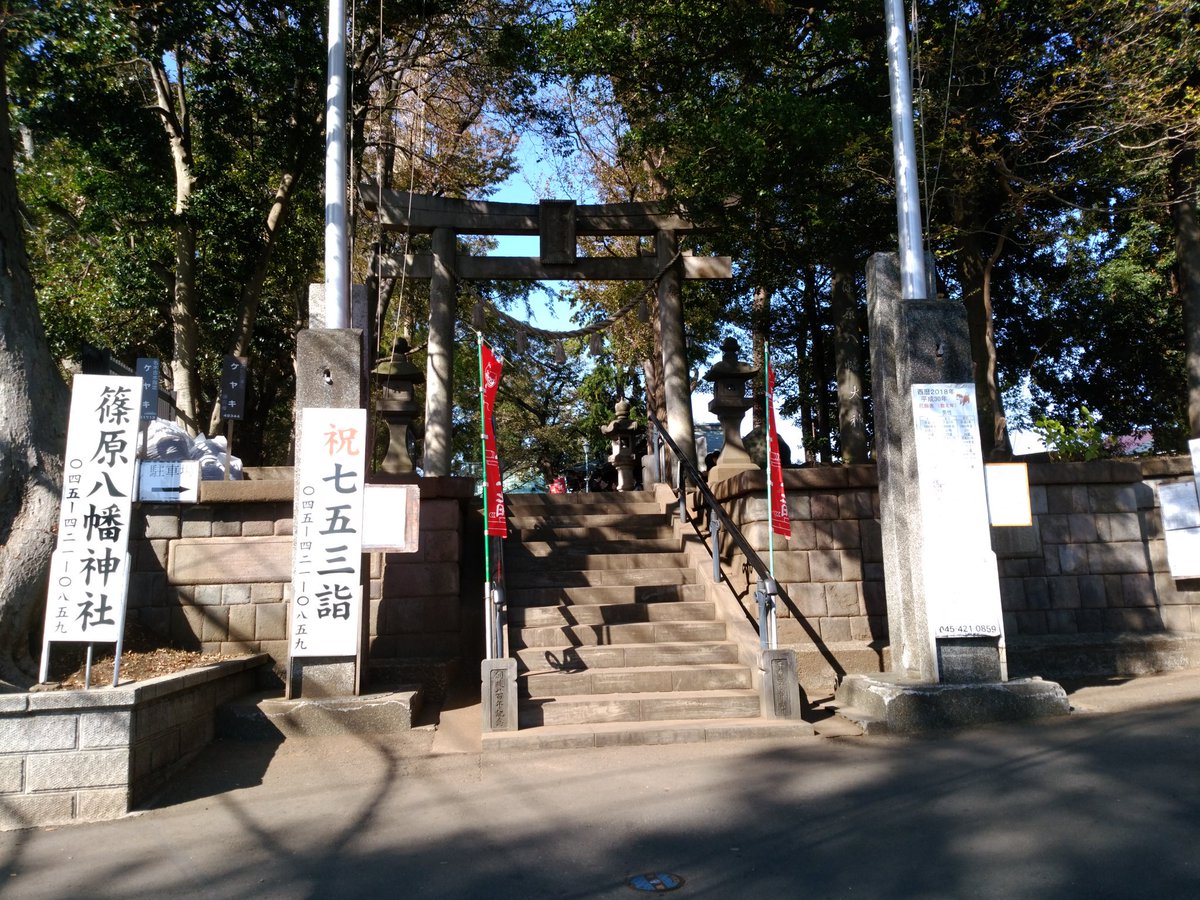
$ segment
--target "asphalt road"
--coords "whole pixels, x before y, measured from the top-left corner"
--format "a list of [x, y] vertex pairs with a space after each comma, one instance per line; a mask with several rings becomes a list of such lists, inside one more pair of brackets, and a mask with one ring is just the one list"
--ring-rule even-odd
[[788, 743], [763, 742], [508, 754], [434, 753], [428, 733], [390, 739], [336, 738], [269, 744], [214, 743], [151, 809], [115, 822], [0, 834], [0, 895], [6, 898], [159, 897], [633, 898], [628, 879], [641, 873], [672, 873], [685, 881], [672, 896], [720, 898], [804, 897], [1200, 898], [1200, 671], [1074, 692], [1075, 715], [1033, 724], [995, 726], [931, 738], [821, 737]]

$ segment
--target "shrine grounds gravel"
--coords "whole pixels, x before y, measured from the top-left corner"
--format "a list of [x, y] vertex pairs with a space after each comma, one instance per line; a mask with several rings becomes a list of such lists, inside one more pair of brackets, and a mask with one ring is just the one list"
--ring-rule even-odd
[[450, 751], [428, 727], [394, 738], [364, 736], [269, 743], [216, 742], [146, 810], [114, 822], [0, 833], [0, 895], [6, 898], [171, 897], [619, 898], [637, 896], [627, 882], [641, 873], [671, 873], [685, 880], [674, 896], [721, 898], [805, 897], [1195, 898], [1200, 889], [1200, 670], [1074, 689], [1072, 717], [1029, 724], [994, 726], [918, 739], [851, 736], [761, 742], [500, 754]]

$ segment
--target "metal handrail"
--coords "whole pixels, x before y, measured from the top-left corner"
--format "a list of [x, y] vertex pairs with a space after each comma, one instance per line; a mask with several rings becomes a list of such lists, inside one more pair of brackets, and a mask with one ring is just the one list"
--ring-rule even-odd
[[[686, 472], [710, 508], [711, 551], [713, 558], [713, 581], [718, 584], [722, 578], [719, 543], [721, 529], [725, 530], [730, 538], [759, 576], [756, 598], [758, 603], [760, 644], [764, 649], [774, 649], [777, 638], [774, 624], [777, 596], [791, 610], [796, 621], [809, 637], [818, 651], [840, 680], [846, 675], [845, 669], [825, 645], [817, 631], [810, 625], [787, 593], [770, 574], [770, 569], [753, 548], [740, 529], [724, 509], [689, 458], [685, 456], [651, 411], [647, 408], [647, 415], [654, 429], [654, 464], [659, 474], [662, 468], [657, 445], [659, 441], [664, 442], [676, 459], [681, 477]], [[676, 486], [679, 496], [681, 521], [690, 521], [686, 509], [686, 493], [680, 476]]]
[[[713, 559], [713, 578], [718, 584], [721, 580], [719, 539], [722, 528], [758, 574], [756, 594], [759, 612], [758, 620], [760, 643], [763, 649], [774, 649], [777, 643], [776, 612], [776, 598], [782, 593], [768, 566], [757, 553], [732, 518], [727, 514], [694, 464], [683, 453], [651, 411], [647, 409], [647, 415], [655, 430], [655, 439], [664, 442], [675, 458], [678, 468], [677, 489], [681, 521], [690, 521], [686, 508], [685, 477], [690, 479], [706, 502], [710, 511], [711, 552]], [[784, 594], [789, 606], [793, 604]]]

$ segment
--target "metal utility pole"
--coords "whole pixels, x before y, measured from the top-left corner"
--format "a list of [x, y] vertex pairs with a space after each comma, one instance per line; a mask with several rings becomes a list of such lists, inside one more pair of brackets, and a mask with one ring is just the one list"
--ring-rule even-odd
[[325, 216], [325, 311], [327, 328], [340, 329], [349, 327], [349, 282], [346, 181], [347, 175], [346, 125], [347, 91], [346, 79], [345, 0], [329, 0], [327, 33], [328, 67], [326, 105]]
[[902, 299], [929, 299], [923, 244], [914, 131], [912, 90], [909, 68], [903, 0], [885, 0], [885, 11], [895, 174]]

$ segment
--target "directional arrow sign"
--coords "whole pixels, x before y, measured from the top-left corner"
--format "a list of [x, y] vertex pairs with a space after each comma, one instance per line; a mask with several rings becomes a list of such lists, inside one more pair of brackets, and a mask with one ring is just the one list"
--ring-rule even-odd
[[177, 503], [196, 503], [198, 498], [199, 461], [193, 460], [171, 461], [167, 462], [147, 460], [141, 463], [138, 498], [140, 502]]

